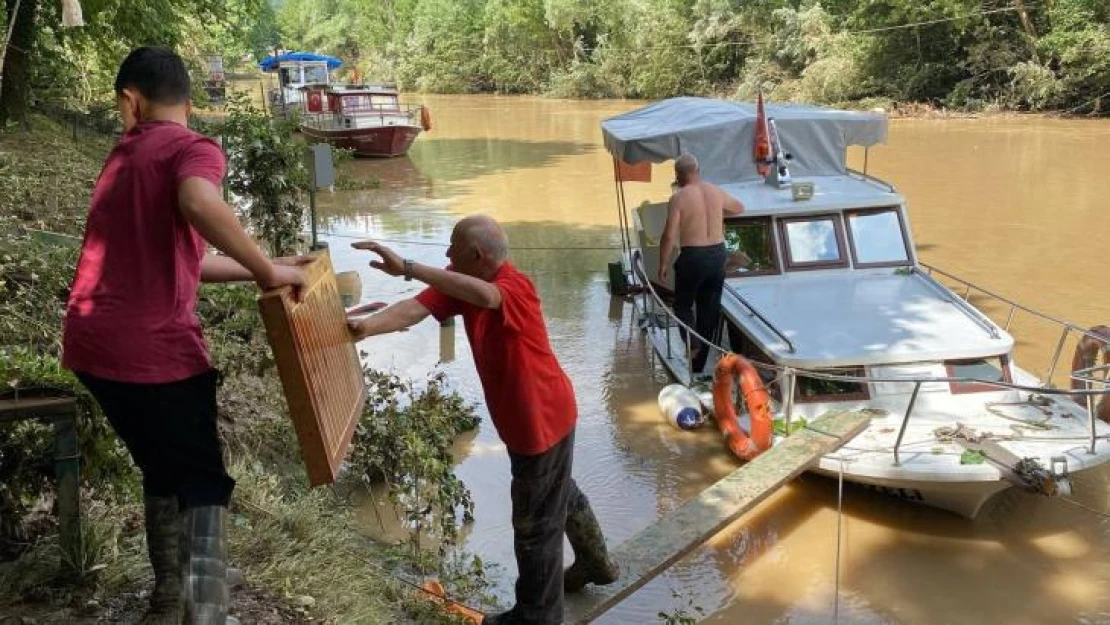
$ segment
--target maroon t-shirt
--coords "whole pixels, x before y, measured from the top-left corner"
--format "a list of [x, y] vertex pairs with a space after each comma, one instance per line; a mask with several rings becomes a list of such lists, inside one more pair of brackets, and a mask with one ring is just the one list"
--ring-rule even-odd
[[208, 370], [211, 366], [195, 308], [201, 261], [206, 251], [205, 241], [179, 212], [178, 186], [189, 177], [200, 177], [219, 186], [225, 172], [225, 160], [217, 143], [172, 121], [142, 122], [125, 134], [109, 155], [94, 187], [84, 238], [66, 311], [63, 338], [63, 365], [69, 369], [109, 380], [132, 383], [166, 383], [185, 379]]
[[499, 309], [486, 309], [452, 298], [432, 288], [423, 291], [415, 297], [437, 320], [462, 315], [490, 414], [500, 437], [511, 452], [523, 455], [534, 455], [546, 451], [571, 433], [577, 419], [577, 406], [571, 382], [560, 366], [551, 348], [542, 314], [540, 301], [531, 280], [508, 263], [504, 263], [491, 282], [501, 291], [502, 301]]

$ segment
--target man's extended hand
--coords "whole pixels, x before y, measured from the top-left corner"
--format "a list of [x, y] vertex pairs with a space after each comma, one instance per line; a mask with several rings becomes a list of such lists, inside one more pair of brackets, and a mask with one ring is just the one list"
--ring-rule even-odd
[[380, 261], [370, 261], [370, 266], [392, 276], [402, 276], [405, 272], [404, 259], [389, 248], [381, 244], [374, 241], [362, 241], [351, 244], [353, 248], [361, 250], [368, 250], [382, 257]]
[[[347, 311], [347, 325], [353, 341], [357, 342], [365, 338], [370, 335], [369, 328], [370, 315], [388, 307], [385, 302], [373, 302], [367, 304], [361, 305]], [[400, 328], [394, 331], [407, 331], [407, 328]]]

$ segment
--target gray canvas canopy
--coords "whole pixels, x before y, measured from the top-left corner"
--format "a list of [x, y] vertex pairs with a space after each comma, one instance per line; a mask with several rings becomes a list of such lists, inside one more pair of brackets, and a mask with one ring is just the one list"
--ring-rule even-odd
[[[699, 159], [703, 178], [719, 184], [758, 178], [753, 152], [756, 118], [756, 105], [703, 98], [684, 97], [664, 100], [602, 121], [605, 146], [616, 158], [631, 164], [646, 161], [658, 163], [674, 159], [687, 151]], [[846, 172], [846, 147], [853, 145], [869, 147], [886, 141], [888, 121], [882, 113], [852, 112], [812, 106], [766, 105], [766, 116], [775, 120], [784, 151], [793, 157], [789, 167], [794, 176], [838, 175]]]

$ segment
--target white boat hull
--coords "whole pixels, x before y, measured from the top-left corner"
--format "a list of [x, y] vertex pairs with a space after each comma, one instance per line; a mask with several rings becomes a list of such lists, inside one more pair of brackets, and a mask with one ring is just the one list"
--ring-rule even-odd
[[[973, 520], [985, 504], [996, 495], [1002, 491], [1012, 487], [1010, 483], [1002, 480], [962, 482], [900, 481], [877, 479], [845, 474], [845, 481], [860, 485], [870, 490], [907, 502], [949, 511]], [[838, 471], [819, 468], [815, 468], [812, 472], [834, 479], [838, 479]]]

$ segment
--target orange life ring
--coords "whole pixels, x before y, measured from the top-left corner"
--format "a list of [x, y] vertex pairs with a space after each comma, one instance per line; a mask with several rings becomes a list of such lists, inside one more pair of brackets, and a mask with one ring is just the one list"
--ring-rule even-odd
[[[1100, 325], [1092, 327], [1088, 331], [1089, 335], [1081, 335], [1073, 354], [1072, 372], [1097, 366], [1101, 353], [1103, 366], [1110, 365], [1110, 326]], [[1110, 391], [1101, 397], [1096, 403], [1095, 414], [1103, 421], [1110, 422]], [[1083, 395], [1074, 395], [1073, 399], [1083, 408], [1087, 408], [1087, 398]], [[1087, 387], [1083, 381], [1072, 378], [1071, 383], [1071, 389], [1082, 389]], [[1090, 334], [1102, 338], [1106, 343], [1094, 338]]]
[[432, 122], [430, 112], [427, 106], [421, 106], [421, 126], [425, 132], [432, 130]]
[[[736, 354], [727, 354], [718, 362], [715, 372], [713, 392], [715, 416], [721, 432], [726, 436], [730, 450], [740, 459], [750, 461], [771, 447], [773, 436], [773, 420], [770, 403], [770, 397], [753, 365], [745, 358]], [[733, 379], [739, 377], [742, 395], [751, 416], [751, 437], [740, 427], [733, 401]]]

